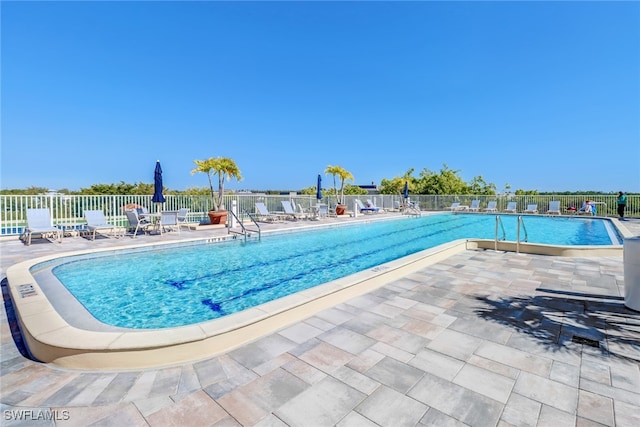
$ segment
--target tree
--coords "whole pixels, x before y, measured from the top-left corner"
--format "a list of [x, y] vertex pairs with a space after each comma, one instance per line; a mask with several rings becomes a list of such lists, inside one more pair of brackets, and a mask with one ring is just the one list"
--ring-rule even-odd
[[[341, 166], [334, 166], [328, 165], [325, 170], [325, 174], [329, 174], [333, 176], [334, 184], [333, 188], [336, 199], [338, 205], [344, 204], [344, 191], [345, 181], [349, 179], [354, 181], [354, 178], [352, 174]], [[338, 177], [340, 180], [340, 186], [339, 191], [337, 185], [336, 180]], [[338, 197], [338, 191], [340, 192], [340, 195]]]
[[[237, 165], [232, 159], [225, 157], [212, 157], [205, 160], [194, 160], [196, 167], [190, 172], [193, 174], [200, 172], [206, 174], [208, 178], [211, 196], [214, 208], [214, 210], [226, 210], [223, 201], [225, 177], [229, 179], [235, 178], [239, 181], [242, 179], [240, 171]], [[218, 193], [216, 198], [214, 191], [212, 176], [218, 175]]]
[[487, 183], [482, 176], [475, 176], [471, 181], [468, 186], [468, 193], [478, 195], [496, 195], [496, 188], [495, 184], [491, 183]]
[[417, 187], [416, 189], [418, 194], [465, 194], [467, 191], [467, 185], [458, 175], [459, 171], [451, 170], [445, 163], [439, 174], [425, 168], [420, 173], [420, 177], [417, 183]]

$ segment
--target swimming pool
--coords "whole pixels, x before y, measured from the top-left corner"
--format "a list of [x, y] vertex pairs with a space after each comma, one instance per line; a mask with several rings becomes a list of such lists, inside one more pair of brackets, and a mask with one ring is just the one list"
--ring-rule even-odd
[[[204, 244], [149, 250], [128, 251], [102, 256], [63, 259], [51, 269], [53, 273], [85, 308], [99, 321], [116, 327], [142, 329], [170, 328], [209, 321], [335, 280], [444, 243], [463, 238], [491, 239], [495, 237], [496, 223], [495, 216], [468, 214], [440, 214], [417, 218], [382, 221], [300, 233], [266, 237], [259, 242]], [[554, 245], [619, 245], [622, 239], [608, 222], [600, 219], [528, 216], [524, 220], [529, 242]], [[507, 240], [516, 240], [517, 216], [500, 216]]]

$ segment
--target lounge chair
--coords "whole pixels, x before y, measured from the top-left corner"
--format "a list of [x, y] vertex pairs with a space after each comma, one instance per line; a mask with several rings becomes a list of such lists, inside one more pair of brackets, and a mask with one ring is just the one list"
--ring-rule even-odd
[[497, 207], [496, 209], [497, 203], [496, 201], [489, 201], [486, 208], [483, 209], [484, 212], [497, 212]]
[[60, 244], [62, 240], [62, 230], [53, 226], [49, 208], [38, 208], [36, 209], [27, 209], [26, 212], [27, 226], [20, 237], [27, 245], [31, 244], [32, 235], [36, 234], [41, 236], [43, 238], [47, 238], [50, 236], [55, 236]]
[[517, 202], [508, 202], [506, 209], [504, 209], [504, 212], [509, 213], [517, 213]]
[[292, 207], [299, 217], [306, 219], [312, 219], [314, 216], [310, 210], [309, 209], [305, 209], [300, 203], [296, 204], [292, 201]]
[[561, 215], [560, 205], [560, 201], [550, 201], [549, 203], [549, 207], [547, 213], [549, 215]]
[[471, 204], [468, 210], [472, 212], [476, 212], [479, 211], [480, 200], [472, 200]]
[[367, 204], [367, 207], [378, 209], [378, 212], [381, 208], [376, 206], [370, 199], [368, 199], [366, 200]]
[[378, 213], [379, 209], [378, 207], [369, 207], [364, 205], [359, 199], [355, 199], [355, 201], [358, 206], [360, 213]]
[[537, 214], [538, 213], [537, 204], [528, 204], [526, 209], [522, 212], [525, 213]]
[[108, 223], [106, 219], [102, 210], [84, 210], [84, 216], [87, 222], [87, 228], [91, 235], [91, 240], [95, 240], [96, 233], [108, 232], [108, 234], [114, 237], [120, 237], [124, 234], [119, 231], [123, 228], [117, 226], [113, 224]]
[[256, 202], [255, 205], [257, 213], [258, 219], [262, 221], [276, 221], [282, 218], [279, 215], [273, 213], [270, 213], [266, 206], [263, 202]]
[[295, 220], [299, 219], [302, 217], [300, 215], [295, 212], [295, 209], [290, 201], [284, 200], [282, 202], [281, 200], [282, 207], [283, 205], [284, 212], [287, 216]]
[[465, 211], [469, 209], [469, 206], [465, 205], [460, 205], [460, 203], [458, 202], [453, 202], [449, 209], [453, 212], [454, 211]]
[[129, 222], [130, 227], [133, 231], [132, 238], [135, 238], [139, 230], [141, 230], [146, 233], [148, 232], [150, 227], [153, 227], [153, 224], [145, 219], [141, 219], [138, 215], [137, 210], [126, 210], [125, 213]]

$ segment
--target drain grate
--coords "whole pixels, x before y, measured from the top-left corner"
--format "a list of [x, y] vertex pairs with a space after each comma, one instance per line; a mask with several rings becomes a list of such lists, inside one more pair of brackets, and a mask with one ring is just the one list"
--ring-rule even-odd
[[587, 345], [595, 348], [599, 348], [600, 347], [600, 343], [598, 341], [591, 339], [583, 337], [577, 336], [573, 336], [571, 341], [575, 343]]

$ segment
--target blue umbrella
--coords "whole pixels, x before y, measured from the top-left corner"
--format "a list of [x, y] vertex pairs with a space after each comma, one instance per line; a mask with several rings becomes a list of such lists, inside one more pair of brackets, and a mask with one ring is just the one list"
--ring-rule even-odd
[[162, 193], [163, 189], [163, 185], [162, 172], [161, 166], [159, 160], [158, 160], [155, 167], [154, 178], [154, 194], [152, 200], [153, 203], [165, 203], [165, 198]]
[[321, 200], [322, 198], [321, 186], [322, 178], [320, 174], [318, 174], [317, 183], [317, 192], [316, 196], [317, 200]]
[[408, 183], [408, 181], [405, 181], [404, 190], [403, 189], [404, 194], [404, 198], [407, 199], [409, 198]]

